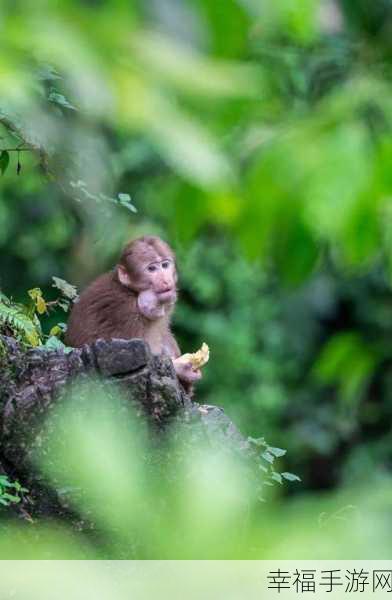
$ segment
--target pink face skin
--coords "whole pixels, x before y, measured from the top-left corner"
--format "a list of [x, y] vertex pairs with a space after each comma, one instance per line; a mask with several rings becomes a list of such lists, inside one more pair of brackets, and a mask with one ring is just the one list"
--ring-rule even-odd
[[176, 285], [176, 272], [173, 260], [167, 258], [154, 260], [143, 267], [143, 274], [144, 278], [149, 285], [149, 288], [139, 293], [137, 303], [141, 314], [150, 320], [154, 320], [163, 316], [168, 308], [175, 303], [177, 298]]

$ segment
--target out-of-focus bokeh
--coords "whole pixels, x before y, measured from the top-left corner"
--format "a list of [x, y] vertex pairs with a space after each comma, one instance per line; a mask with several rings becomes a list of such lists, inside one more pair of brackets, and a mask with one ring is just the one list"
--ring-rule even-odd
[[[392, 441], [392, 175], [392, 3], [388, 0], [154, 0], [147, 2], [112, 0], [1, 0], [0, 13], [0, 149], [10, 151], [0, 161], [0, 289], [9, 296], [24, 301], [28, 288], [41, 287], [47, 298], [56, 297], [50, 278], [57, 275], [80, 287], [114, 264], [124, 242], [145, 232], [162, 235], [177, 251], [181, 294], [173, 325], [184, 352], [194, 351], [206, 340], [212, 356], [197, 392], [197, 401], [221, 405], [246, 435], [265, 435], [272, 444], [288, 449], [284, 469], [298, 474], [303, 482], [284, 489], [282, 497], [263, 509], [245, 542], [225, 545], [222, 532], [230, 525], [223, 512], [196, 516], [207, 528], [200, 547], [191, 510], [184, 512], [185, 500], [179, 495], [179, 522], [188, 534], [159, 544], [147, 523], [140, 557], [272, 557], [322, 544], [321, 551], [333, 557], [336, 527], [346, 527], [347, 541], [362, 525], [357, 551], [372, 547], [385, 554], [390, 543], [384, 536], [390, 524], [386, 511], [391, 491]], [[217, 504], [245, 513], [229, 486], [225, 500], [217, 488]], [[264, 548], [258, 543], [267, 539], [261, 520], [268, 517], [273, 533]], [[139, 492], [152, 500], [154, 494], [137, 479]], [[46, 332], [60, 317], [55, 315], [42, 321]], [[324, 513], [327, 525], [320, 529], [317, 520]], [[112, 513], [101, 518], [114, 527]], [[117, 516], [127, 514], [119, 505]], [[128, 518], [139, 519], [137, 510]]]

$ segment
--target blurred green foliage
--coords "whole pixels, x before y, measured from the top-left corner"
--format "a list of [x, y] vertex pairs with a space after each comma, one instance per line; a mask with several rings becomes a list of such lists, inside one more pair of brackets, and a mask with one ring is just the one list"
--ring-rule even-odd
[[103, 387], [85, 382], [73, 389], [66, 400], [51, 413], [48, 423], [49, 441], [48, 446], [36, 449], [35, 462], [41, 469], [43, 481], [50, 481], [79, 516], [73, 530], [63, 525], [39, 521], [21, 526], [6, 520], [0, 521], [0, 557], [10, 559], [294, 559], [343, 559], [386, 558], [390, 552], [390, 512], [386, 509], [391, 493], [390, 482], [384, 477], [371, 489], [351, 487], [332, 497], [303, 498], [281, 504], [279, 498], [262, 505], [257, 494], [258, 488], [245, 460], [226, 448], [212, 452], [211, 446], [189, 436], [192, 430], [173, 430], [171, 436], [158, 443], [142, 429], [140, 419], [133, 415], [128, 402], [103, 391]]
[[[390, 205], [392, 182], [391, 3], [386, 0], [287, 0], [276, 2], [192, 0], [158, 0], [154, 2], [5, 0], [0, 5], [0, 93], [1, 149], [26, 146], [34, 151], [20, 153], [21, 173], [17, 175], [17, 152], [11, 152], [9, 165], [0, 182], [0, 286], [6, 294], [22, 301], [27, 289], [40, 286], [50, 301], [52, 275], [82, 285], [114, 263], [123, 242], [144, 232], [159, 233], [177, 250], [182, 290], [174, 324], [186, 352], [196, 349], [203, 340], [211, 346], [211, 357], [197, 399], [222, 405], [247, 434], [265, 434], [272, 442], [289, 449], [286, 466], [304, 479], [302, 490], [330, 488], [342, 483], [375, 480], [391, 468], [391, 337], [392, 215]], [[55, 315], [46, 322], [47, 331], [58, 319]]]

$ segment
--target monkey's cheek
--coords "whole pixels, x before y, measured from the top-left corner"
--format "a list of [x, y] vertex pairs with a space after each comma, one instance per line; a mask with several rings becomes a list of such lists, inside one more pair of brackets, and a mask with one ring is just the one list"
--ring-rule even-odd
[[165, 312], [164, 307], [162, 306], [160, 307], [154, 307], [153, 309], [149, 310], [141, 311], [141, 314], [146, 318], [153, 321], [158, 319], [164, 316]]
[[156, 294], [150, 290], [145, 290], [138, 295], [137, 304], [140, 312], [144, 317], [148, 319], [153, 320], [158, 318], [164, 314], [164, 310], [158, 301]]

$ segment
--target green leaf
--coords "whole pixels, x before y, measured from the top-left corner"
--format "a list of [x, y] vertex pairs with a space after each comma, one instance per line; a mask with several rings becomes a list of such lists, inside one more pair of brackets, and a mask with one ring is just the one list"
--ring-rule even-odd
[[137, 211], [136, 207], [132, 204], [130, 194], [120, 193], [118, 195], [119, 203], [123, 206], [125, 207], [132, 212], [137, 213]]
[[37, 78], [40, 80], [46, 81], [55, 80], [61, 79], [60, 75], [57, 72], [53, 66], [48, 64], [42, 64], [37, 70]]
[[357, 401], [362, 391], [368, 383], [376, 365], [378, 357], [373, 348], [355, 331], [349, 331], [336, 334], [329, 339], [322, 349], [320, 354], [313, 368], [313, 372], [316, 378], [323, 384], [334, 384], [339, 386], [339, 390], [342, 398], [348, 405]]
[[70, 103], [65, 97], [65, 96], [61, 94], [54, 91], [53, 91], [49, 93], [48, 99], [49, 101], [62, 107], [63, 108], [65, 108], [73, 110], [77, 110], [77, 108]]
[[296, 475], [289, 472], [285, 472], [281, 473], [282, 477], [289, 481], [301, 481], [301, 479]]
[[66, 354], [72, 351], [72, 348], [66, 346], [59, 338], [54, 335], [51, 335], [42, 347], [43, 350], [48, 350], [52, 351], [61, 350]]
[[49, 333], [49, 337], [55, 336], [56, 337], [60, 337], [62, 333], [63, 333], [66, 331], [67, 327], [65, 323], [58, 323], [58, 324], [51, 328], [50, 332]]
[[17, 496], [7, 493], [6, 493], [2, 495], [3, 498], [10, 501], [11, 502], [15, 503], [19, 503], [20, 502], [20, 498]]
[[52, 276], [53, 283], [52, 287], [54, 287], [60, 290], [64, 296], [72, 300], [76, 299], [77, 295], [77, 288], [66, 281], [60, 278]]
[[250, 436], [247, 438], [249, 443], [253, 444], [258, 447], [266, 446], [267, 445], [264, 438], [254, 438]]
[[42, 295], [42, 290], [39, 288], [34, 288], [28, 291], [29, 296], [32, 298], [35, 304], [36, 311], [41, 315], [48, 311], [47, 310], [46, 303]]
[[209, 98], [254, 97], [258, 91], [258, 79], [259, 73], [249, 64], [218, 60], [214, 60], [199, 53], [188, 44], [180, 44], [174, 41], [174, 37], [164, 36], [158, 33], [144, 31], [138, 35], [133, 35], [133, 48], [143, 67], [153, 73], [156, 78], [184, 93], [201, 95]]
[[18, 334], [29, 344], [34, 347], [40, 345], [41, 341], [39, 325], [39, 321], [30, 317], [27, 313], [28, 309], [22, 305], [14, 304], [10, 302], [4, 302], [0, 301], [0, 325], [3, 323], [17, 334]]
[[271, 475], [271, 479], [275, 480], [276, 481], [280, 484], [284, 483], [283, 482], [282, 476], [281, 474], [277, 472], [273, 472]]
[[285, 455], [287, 451], [283, 449], [276, 447], [270, 447], [270, 446], [267, 448], [268, 452], [269, 452], [278, 458], [283, 456]]
[[58, 302], [58, 306], [65, 312], [67, 313], [69, 310], [70, 305], [70, 301], [66, 299], [60, 299]]
[[274, 456], [267, 451], [265, 451], [261, 456], [268, 462], [271, 464], [273, 463], [275, 459]]
[[2, 176], [5, 173], [9, 165], [10, 159], [9, 152], [4, 150], [3, 150], [0, 155], [0, 169]]

